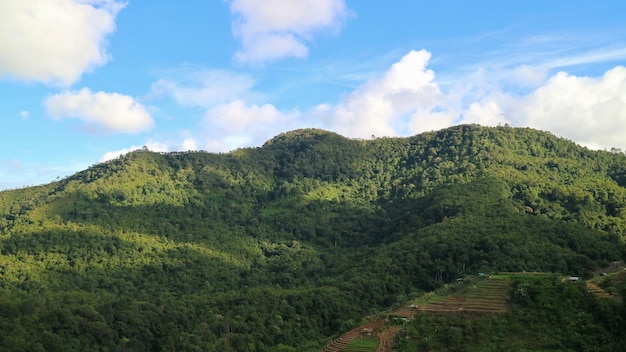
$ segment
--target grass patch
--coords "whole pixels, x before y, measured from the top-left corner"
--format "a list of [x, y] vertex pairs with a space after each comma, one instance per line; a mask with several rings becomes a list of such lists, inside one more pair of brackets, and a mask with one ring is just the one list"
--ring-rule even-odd
[[372, 337], [360, 337], [353, 340], [347, 345], [344, 347], [343, 352], [375, 352], [378, 345], [378, 340]]
[[493, 280], [517, 280], [522, 278], [526, 278], [530, 277], [535, 278], [549, 278], [555, 276], [555, 273], [544, 272], [510, 272], [506, 273], [493, 274], [488, 277]]

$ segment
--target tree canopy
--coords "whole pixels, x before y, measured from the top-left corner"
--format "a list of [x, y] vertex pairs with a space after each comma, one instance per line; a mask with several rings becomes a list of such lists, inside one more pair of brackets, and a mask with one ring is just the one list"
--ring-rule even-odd
[[160, 153], [139, 150], [91, 167], [68, 178], [40, 186], [0, 192], [0, 351], [169, 350], [192, 351], [317, 351], [327, 338], [352, 326], [364, 316], [469, 273], [504, 271], [547, 271], [583, 277], [626, 256], [626, 156], [621, 153], [590, 150], [542, 131], [520, 128], [463, 125], [411, 137], [352, 140], [327, 131], [307, 129], [280, 134], [259, 147], [218, 154], [204, 152]]

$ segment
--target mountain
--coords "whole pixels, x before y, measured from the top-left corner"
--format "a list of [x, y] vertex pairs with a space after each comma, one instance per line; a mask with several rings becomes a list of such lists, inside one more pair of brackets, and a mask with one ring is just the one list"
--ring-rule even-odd
[[592, 151], [543, 131], [521, 128], [463, 125], [411, 137], [352, 140], [327, 131], [306, 128], [278, 135], [258, 148], [241, 149], [227, 154], [196, 152], [159, 154], [142, 149], [91, 167], [68, 178], [40, 186], [0, 192], [0, 351], [166, 351], [318, 351], [327, 339], [354, 326], [364, 316], [389, 307], [461, 277], [479, 272], [540, 271], [587, 277], [626, 256], [626, 157], [623, 153]]

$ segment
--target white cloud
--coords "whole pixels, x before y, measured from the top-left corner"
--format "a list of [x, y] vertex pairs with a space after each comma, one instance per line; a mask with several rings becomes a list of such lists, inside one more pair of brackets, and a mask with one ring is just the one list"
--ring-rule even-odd
[[408, 127], [408, 132], [413, 135], [418, 134], [423, 132], [439, 130], [453, 125], [458, 118], [459, 114], [457, 110], [451, 107], [449, 108], [425, 109], [418, 109], [411, 117]]
[[21, 119], [27, 119], [30, 115], [29, 111], [25, 110], [21, 111], [20, 112], [18, 115]]
[[592, 148], [625, 147], [626, 141], [626, 67], [619, 66], [607, 71], [602, 77], [597, 78], [573, 76], [563, 72], [559, 72], [548, 80], [544, 85], [525, 97], [505, 100], [500, 102], [513, 123], [550, 131]]
[[[270, 104], [258, 105], [254, 104], [250, 105], [241, 100], [236, 100], [229, 103], [220, 105], [208, 110], [204, 116], [204, 120], [206, 135], [211, 137], [209, 139], [217, 139], [225, 146], [229, 149], [259, 144], [279, 133], [297, 126], [297, 120], [300, 115], [299, 111], [294, 111], [286, 113], [279, 111], [275, 106]], [[211, 148], [219, 147], [214, 143], [210, 143]]]
[[[314, 109], [312, 115], [320, 119], [332, 129], [347, 136], [354, 137], [368, 137], [372, 135], [379, 135], [393, 136], [406, 133], [410, 131], [424, 130], [428, 126], [442, 126], [450, 122], [450, 112], [447, 106], [446, 97], [434, 81], [435, 76], [433, 71], [425, 68], [431, 56], [429, 52], [422, 50], [409, 52], [390, 68], [382, 77], [371, 80], [349, 94], [338, 104], [334, 106], [323, 104]], [[444, 122], [437, 121], [444, 118]]]
[[[549, 131], [591, 148], [606, 149], [613, 147], [626, 148], [626, 68], [619, 66], [607, 71], [601, 78], [580, 77], [561, 72], [547, 78], [545, 70], [526, 66], [511, 68], [508, 75], [501, 72], [495, 77], [490, 77], [487, 71], [478, 71], [459, 79], [459, 84], [449, 86], [447, 93], [441, 90], [433, 72], [426, 68], [431, 54], [423, 50], [410, 52], [392, 66], [382, 77], [370, 80], [344, 97], [337, 105], [321, 104], [305, 115], [310, 122], [321, 122], [322, 126], [347, 136], [364, 138], [374, 135], [406, 135], [444, 128], [461, 123], [474, 123], [491, 126], [507, 123], [517, 126], [526, 126]], [[520, 86], [534, 86], [533, 90], [521, 92], [505, 91], [503, 87], [510, 87], [513, 79]]]
[[182, 144], [182, 150], [187, 151], [197, 150], [197, 142], [192, 138], [188, 138], [184, 140]]
[[142, 131], [150, 128], [153, 124], [153, 119], [144, 107], [132, 97], [115, 93], [98, 92], [94, 93], [86, 87], [78, 91], [69, 91], [49, 96], [44, 103], [48, 115], [55, 119], [68, 118], [77, 118], [102, 128], [107, 131], [114, 132], [122, 132], [129, 133]]
[[26, 81], [38, 81], [54, 85], [68, 86], [77, 81], [84, 72], [107, 63], [109, 56], [106, 51], [106, 37], [115, 31], [115, 16], [127, 4], [116, 0], [21, 0], [17, 1], [0, 1], [0, 75]]
[[504, 116], [504, 112], [500, 106], [493, 101], [489, 101], [483, 104], [477, 102], [471, 103], [469, 107], [463, 112], [463, 123], [471, 123], [489, 126], [493, 126], [504, 123], [508, 123]]
[[255, 82], [252, 78], [246, 75], [219, 70], [211, 70], [188, 67], [184, 67], [173, 74], [174, 78], [162, 78], [152, 84], [151, 96], [170, 96], [179, 104], [183, 106], [190, 107], [198, 106], [207, 108], [216, 104], [225, 103], [233, 99], [253, 95], [250, 91]]
[[236, 53], [236, 57], [239, 61], [249, 63], [269, 61], [285, 57], [305, 57], [309, 54], [306, 42], [311, 40], [313, 34], [322, 30], [337, 29], [343, 22], [349, 14], [344, 0], [230, 0], [230, 8], [234, 18], [232, 24], [234, 36], [242, 42], [242, 49]]
[[[323, 103], [306, 112], [282, 110], [272, 104], [253, 104], [246, 100], [253, 95], [250, 90], [254, 82], [248, 77], [220, 71], [203, 71], [207, 76], [191, 75], [194, 79], [155, 82], [152, 93], [171, 95], [181, 105], [207, 108], [200, 130], [189, 133], [179, 150], [200, 149], [222, 152], [245, 146], [259, 145], [278, 133], [300, 127], [318, 127], [332, 130], [349, 137], [390, 136], [406, 135], [444, 128], [461, 123], [475, 123], [492, 126], [507, 123], [516, 126], [527, 126], [550, 131], [592, 148], [626, 147], [622, 141], [626, 140], [626, 67], [616, 67], [598, 78], [572, 76], [564, 72], [548, 77], [546, 70], [539, 66], [519, 65], [496, 71], [484, 69], [457, 78], [457, 82], [447, 85], [443, 91], [433, 71], [427, 67], [431, 56], [429, 52], [423, 50], [409, 52], [383, 73], [342, 96], [336, 104]], [[236, 82], [229, 88], [227, 81]], [[226, 92], [218, 90], [224, 85]]]

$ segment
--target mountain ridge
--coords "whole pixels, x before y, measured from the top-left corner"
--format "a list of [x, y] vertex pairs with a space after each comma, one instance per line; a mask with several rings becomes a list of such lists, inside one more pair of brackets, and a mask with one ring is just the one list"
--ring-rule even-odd
[[[587, 277], [608, 264], [626, 257], [625, 237], [626, 223], [626, 155], [590, 150], [543, 131], [521, 128], [464, 125], [408, 137], [355, 140], [314, 128], [282, 133], [256, 148], [246, 148], [223, 154], [200, 152], [156, 153], [141, 149], [46, 185], [0, 192], [0, 290], [5, 294], [0, 307], [8, 312], [0, 326], [17, 326], [18, 334], [1, 336], [16, 350], [92, 349], [97, 348], [137, 350], [306, 351], [319, 349], [327, 337], [349, 329], [355, 320], [470, 273], [504, 271], [544, 271]], [[98, 326], [82, 336], [76, 326]]]

